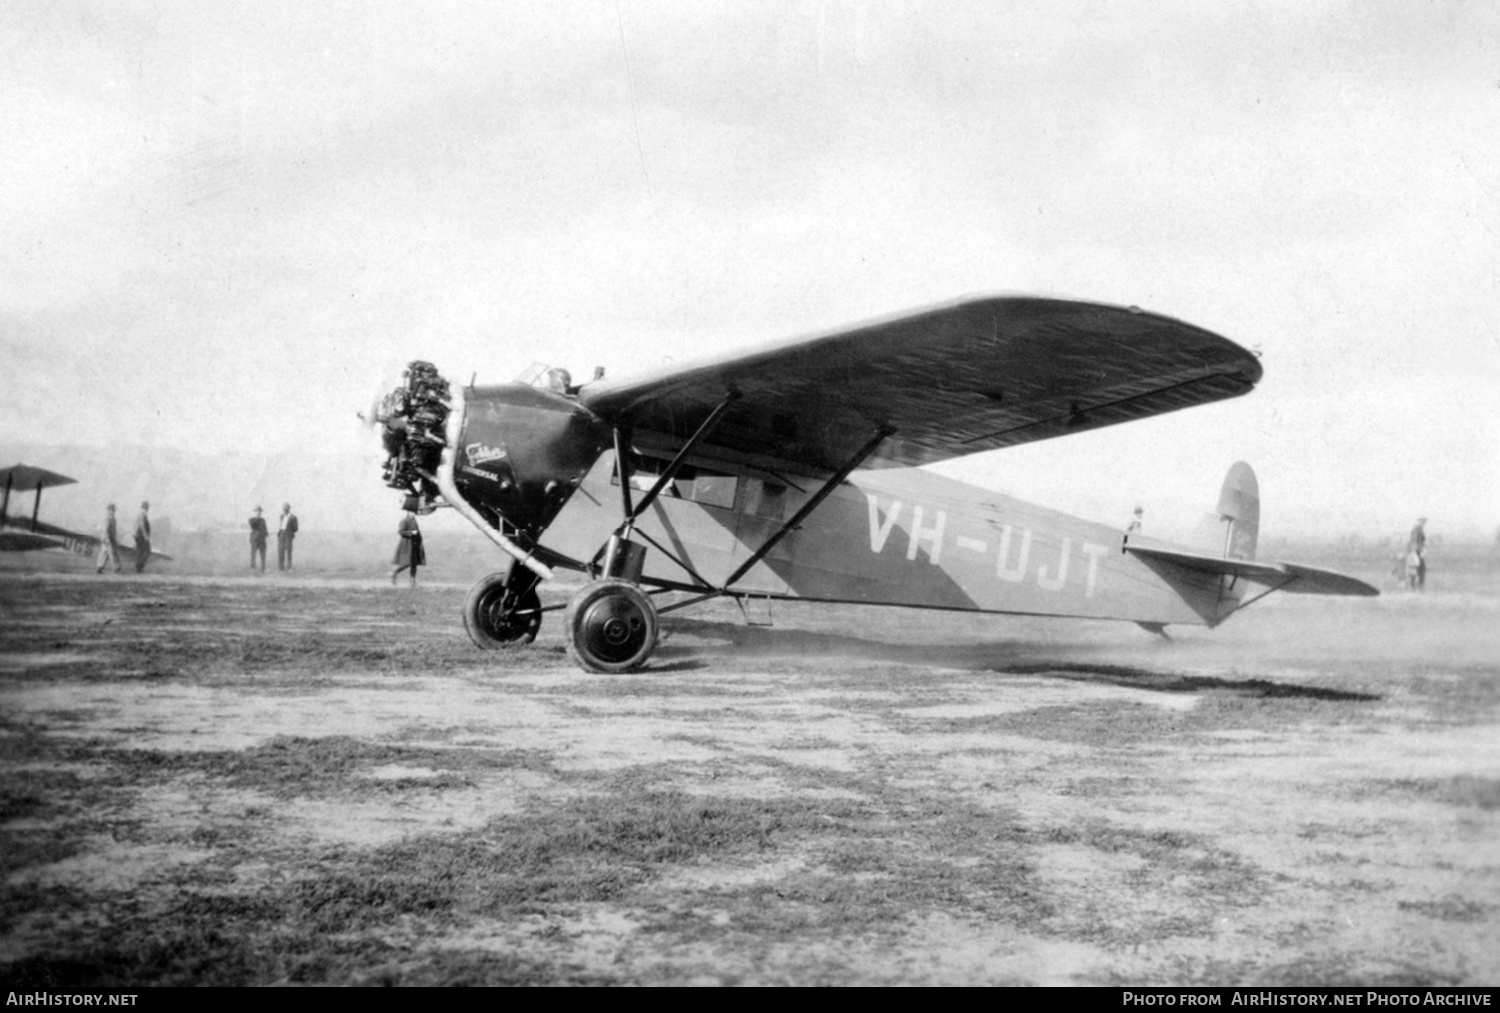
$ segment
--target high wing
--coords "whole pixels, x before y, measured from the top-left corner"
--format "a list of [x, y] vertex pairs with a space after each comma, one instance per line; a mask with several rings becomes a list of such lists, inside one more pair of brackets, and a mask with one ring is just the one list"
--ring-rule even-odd
[[864, 465], [891, 467], [917, 465], [1107, 426], [1244, 394], [1262, 377], [1255, 355], [1210, 331], [1138, 309], [1044, 298], [995, 296], [962, 300], [690, 365], [590, 383], [579, 391], [578, 401], [608, 422], [629, 429], [637, 445], [681, 445], [726, 398], [735, 398], [704, 443], [757, 461], [817, 473], [837, 471], [880, 433], [888, 434]]

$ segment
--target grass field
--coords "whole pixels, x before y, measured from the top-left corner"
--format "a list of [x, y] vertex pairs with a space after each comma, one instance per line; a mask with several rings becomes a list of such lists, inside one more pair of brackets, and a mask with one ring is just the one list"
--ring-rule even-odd
[[1474, 556], [1429, 593], [1365, 600], [1273, 598], [1215, 631], [1185, 630], [1170, 644], [1126, 625], [777, 604], [762, 627], [723, 603], [668, 617], [666, 640], [647, 671], [627, 676], [588, 676], [568, 666], [552, 615], [537, 645], [499, 654], [473, 651], [459, 623], [462, 584], [397, 589], [364, 580], [0, 573], [0, 978], [13, 988], [172, 984], [1500, 984], [1500, 601], [1493, 558]]

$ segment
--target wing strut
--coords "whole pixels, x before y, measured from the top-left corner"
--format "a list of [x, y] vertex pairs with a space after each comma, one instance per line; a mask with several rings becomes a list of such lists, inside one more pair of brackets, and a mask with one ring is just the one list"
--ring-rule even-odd
[[618, 426], [614, 431], [614, 440], [621, 491], [624, 518], [603, 549], [605, 574], [611, 575], [621, 572], [629, 553], [628, 545], [635, 532], [635, 522], [650, 506], [681, 470], [686, 460], [717, 426], [733, 403], [740, 398], [739, 392], [731, 390], [703, 422], [673, 458], [651, 488], [639, 502], [632, 504], [632, 496], [629, 489], [630, 479], [626, 440]]
[[872, 438], [858, 450], [842, 468], [834, 475], [772, 536], [727, 579], [724, 585], [726, 589], [747, 572], [821, 504], [844, 480], [895, 431], [883, 425]]
[[[619, 533], [627, 536], [633, 528], [635, 520], [645, 511], [676, 476], [689, 455], [695, 451], [697, 447], [717, 426], [729, 408], [741, 395], [735, 391], [730, 391], [722, 402], [715, 408], [678, 452], [645, 496], [631, 510], [629, 493], [625, 493], [626, 516]], [[618, 454], [621, 440], [616, 429], [616, 446]], [[622, 469], [622, 488], [626, 485]]]
[[629, 441], [621, 428], [617, 427], [613, 430], [613, 440], [621, 491], [622, 507], [622, 516], [630, 520], [635, 516], [632, 500], [628, 462], [626, 450]]
[[807, 502], [789, 519], [719, 587], [697, 596], [659, 608], [659, 613], [664, 614], [714, 598], [733, 593], [730, 589], [735, 582], [752, 568], [789, 533], [794, 530], [857, 468], [896, 430], [888, 426], [882, 426], [873, 437], [857, 450], [839, 471], [829, 478]]

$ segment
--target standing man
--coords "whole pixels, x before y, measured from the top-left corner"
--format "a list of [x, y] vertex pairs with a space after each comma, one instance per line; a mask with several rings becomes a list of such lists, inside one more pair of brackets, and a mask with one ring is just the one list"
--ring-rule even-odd
[[1134, 509], [1132, 518], [1127, 526], [1126, 531], [1126, 535], [1138, 534], [1142, 531], [1143, 511], [1143, 507], [1138, 505]]
[[117, 537], [116, 509], [114, 503], [108, 504], [98, 556], [96, 573], [103, 573], [106, 565], [111, 563], [114, 573], [121, 573], [121, 567], [118, 554]]
[[260, 571], [264, 574], [267, 547], [268, 531], [267, 525], [262, 516], [262, 509], [259, 505], [253, 509], [253, 516], [249, 519], [250, 541], [250, 568], [255, 571], [257, 554], [260, 562]]
[[135, 524], [134, 539], [136, 557], [135, 568], [137, 573], [143, 573], [151, 554], [151, 526], [148, 514], [150, 506], [149, 501], [143, 501]]
[[278, 525], [278, 569], [284, 571], [293, 569], [293, 542], [298, 529], [298, 520], [292, 512], [289, 504], [284, 502]]
[[1425, 577], [1427, 569], [1425, 558], [1425, 546], [1426, 538], [1425, 531], [1426, 517], [1419, 517], [1418, 521], [1411, 530], [1407, 546], [1408, 558], [1415, 562], [1415, 589], [1420, 591], [1425, 589]]

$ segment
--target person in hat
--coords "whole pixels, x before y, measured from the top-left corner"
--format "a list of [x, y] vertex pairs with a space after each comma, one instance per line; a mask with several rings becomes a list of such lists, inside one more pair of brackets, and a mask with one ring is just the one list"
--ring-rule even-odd
[[405, 570], [410, 570], [410, 586], [416, 587], [418, 567], [426, 564], [422, 536], [415, 511], [415, 498], [408, 498], [405, 514], [398, 527], [399, 542], [393, 559], [395, 567], [391, 575], [391, 583], [396, 585], [398, 576]]
[[262, 508], [257, 505], [253, 511], [253, 516], [249, 519], [250, 539], [250, 568], [255, 571], [258, 554], [260, 572], [264, 573], [266, 558], [268, 535], [268, 527], [262, 515]]

